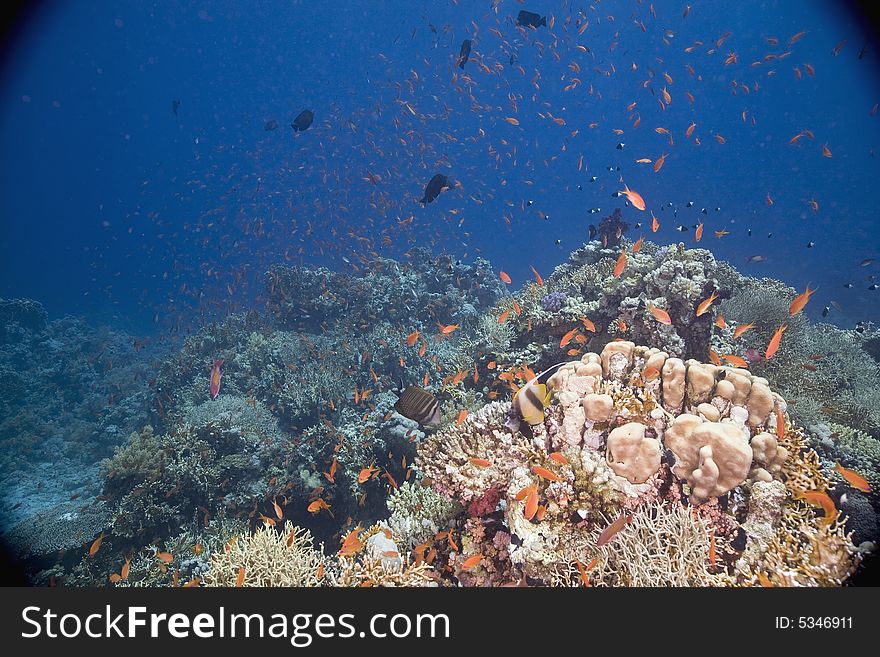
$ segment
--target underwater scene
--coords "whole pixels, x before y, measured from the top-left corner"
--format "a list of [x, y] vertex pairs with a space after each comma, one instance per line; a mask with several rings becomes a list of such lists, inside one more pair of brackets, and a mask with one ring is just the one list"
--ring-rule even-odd
[[0, 183], [0, 524], [5, 583], [44, 587], [511, 586], [840, 587], [876, 583], [880, 471], [880, 259], [877, 206], [880, 82], [875, 24], [856, 2], [724, 0], [132, 1], [83, 1], [27, 4], [5, 29], [0, 88], [0, 140], [5, 161]]

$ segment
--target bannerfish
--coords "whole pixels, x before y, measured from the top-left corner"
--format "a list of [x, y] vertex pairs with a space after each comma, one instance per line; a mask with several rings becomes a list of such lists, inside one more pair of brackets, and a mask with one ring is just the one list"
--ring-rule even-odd
[[440, 410], [439, 403], [433, 394], [422, 388], [410, 386], [405, 389], [394, 406], [395, 410], [402, 415], [419, 423], [426, 426], [434, 426], [440, 423]]
[[424, 197], [419, 202], [424, 206], [437, 198], [442, 191], [444, 191], [450, 187], [448, 177], [442, 174], [436, 174], [430, 180], [425, 189]]
[[459, 67], [463, 69], [468, 60], [471, 49], [472, 41], [466, 38], [461, 45], [459, 57], [457, 62]]
[[543, 17], [536, 13], [523, 10], [521, 10], [517, 17], [517, 25], [537, 28], [541, 26], [546, 26], [546, 17]]
[[513, 400], [513, 406], [523, 420], [530, 425], [536, 425], [544, 422], [544, 410], [550, 404], [551, 392], [545, 384], [536, 384], [534, 385], [526, 386], [515, 394]]
[[264, 130], [269, 131], [275, 130], [278, 126], [278, 122], [277, 121], [273, 119], [274, 120], [270, 120], [265, 123]]
[[505, 426], [513, 432], [519, 431], [520, 419], [531, 425], [541, 424], [544, 419], [544, 411], [550, 400], [551, 392], [544, 383], [538, 383], [546, 375], [565, 364], [567, 360], [553, 365], [535, 376], [516, 392], [513, 398], [512, 409], [513, 413], [505, 420]]
[[311, 110], [303, 110], [294, 120], [291, 125], [295, 132], [304, 131], [310, 127], [313, 121], [314, 115]]

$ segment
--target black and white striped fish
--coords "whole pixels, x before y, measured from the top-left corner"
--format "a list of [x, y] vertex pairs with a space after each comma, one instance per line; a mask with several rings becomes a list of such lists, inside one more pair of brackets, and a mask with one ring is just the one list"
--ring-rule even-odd
[[412, 386], [405, 389], [394, 406], [398, 413], [423, 425], [432, 426], [439, 424], [440, 420], [440, 409], [438, 400], [429, 392], [421, 388]]

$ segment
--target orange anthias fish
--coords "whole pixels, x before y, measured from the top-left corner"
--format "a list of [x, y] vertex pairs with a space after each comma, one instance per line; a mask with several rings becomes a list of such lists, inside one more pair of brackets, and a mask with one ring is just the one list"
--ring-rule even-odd
[[469, 457], [469, 462], [475, 466], [483, 468], [491, 466], [491, 462], [488, 459], [476, 457]]
[[461, 427], [461, 425], [467, 417], [468, 413], [467, 409], [462, 409], [458, 414], [456, 418], [456, 425]]
[[[662, 167], [665, 162], [666, 157], [666, 153], [664, 153], [660, 156], [659, 156], [653, 166], [653, 170], [656, 174]], [[668, 100], [667, 103], [668, 105]]]
[[372, 466], [364, 468], [359, 472], [358, 479], [358, 484], [363, 484], [372, 477], [379, 472], [379, 469]]
[[660, 309], [649, 303], [647, 307], [652, 316], [659, 321], [664, 324], [671, 325], [672, 323], [671, 318], [666, 310]]
[[420, 331], [417, 330], [410, 333], [407, 337], [407, 345], [411, 347], [415, 344], [421, 334]]
[[329, 468], [329, 472], [323, 473], [326, 479], [331, 483], [335, 483], [335, 475], [338, 465], [335, 457], [334, 457]]
[[626, 251], [622, 251], [620, 255], [617, 260], [616, 264], [613, 271], [613, 275], [616, 279], [620, 276], [623, 271], [626, 264], [627, 256]]
[[626, 515], [622, 513], [620, 517], [606, 527], [601, 533], [597, 540], [597, 546], [600, 547], [608, 542], [632, 519], [632, 515]]
[[481, 562], [483, 558], [481, 554], [477, 554], [471, 556], [462, 563], [462, 569], [467, 570], [477, 566]]
[[590, 562], [585, 568], [577, 558], [575, 561], [581, 576], [582, 580], [584, 586], [589, 586], [589, 582], [588, 578], [587, 573], [595, 567], [597, 563], [597, 559], [593, 558]]
[[530, 266], [531, 269], [535, 277], [536, 281], [539, 286], [543, 286], [544, 284], [543, 280], [539, 273], [537, 271], [533, 266]]
[[361, 529], [359, 525], [347, 535], [343, 541], [340, 551], [340, 555], [345, 556], [350, 556], [358, 552], [363, 546], [363, 542], [358, 538], [361, 531]]
[[627, 185], [624, 185], [624, 190], [618, 193], [624, 194], [632, 205], [638, 210], [643, 211], [646, 209], [646, 205], [641, 195], [629, 189]]
[[661, 372], [657, 367], [652, 366], [648, 366], [641, 371], [641, 376], [644, 381], [650, 381], [655, 379], [660, 376]]
[[712, 304], [717, 298], [717, 294], [713, 291], [711, 295], [706, 299], [699, 304], [696, 311], [696, 316], [698, 317], [706, 313], [709, 309]]
[[560, 482], [564, 480], [555, 473], [547, 469], [540, 466], [532, 466], [532, 472], [537, 475], [541, 477], [550, 481]]
[[307, 510], [309, 513], [316, 514], [322, 509], [329, 511], [330, 510], [330, 506], [327, 502], [320, 498], [308, 504]]
[[866, 493], [871, 492], [872, 488], [866, 479], [857, 473], [842, 466], [838, 461], [835, 465], [836, 471], [852, 486], [858, 490]]
[[499, 272], [499, 276], [504, 283], [510, 285], [512, 282], [512, 280], [508, 274], [502, 270], [502, 271]]
[[833, 501], [827, 493], [813, 490], [800, 493], [795, 495], [796, 498], [802, 499], [812, 505], [821, 507], [824, 512], [824, 517], [819, 521], [826, 526], [832, 524], [837, 517], [838, 513], [837, 509]]
[[223, 362], [222, 360], [215, 360], [213, 363], [210, 375], [209, 384], [210, 396], [213, 401], [219, 393], [222, 374], [220, 369]]
[[765, 359], [768, 360], [774, 356], [779, 347], [782, 335], [786, 328], [786, 326], [783, 322], [774, 334], [769, 343], [765, 353]]
[[723, 313], [719, 312], [715, 322], [715, 326], [721, 329], [725, 329], [727, 326]]
[[246, 570], [244, 566], [240, 566], [236, 579], [235, 587], [242, 587], [245, 580]]
[[509, 316], [511, 311], [509, 310], [505, 310], [498, 318], [498, 323], [500, 324], [504, 324], [507, 320]]
[[564, 348], [568, 344], [569, 344], [576, 334], [579, 328], [573, 328], [564, 335], [561, 339], [559, 344], [560, 348]]
[[715, 351], [710, 348], [708, 351], [708, 353], [710, 360], [714, 365], [719, 366], [723, 364], [720, 357]]
[[652, 232], [656, 233], [659, 230], [660, 224], [658, 220], [654, 215], [652, 211]]
[[735, 339], [739, 337], [751, 329], [755, 328], [755, 324], [744, 324], [737, 326], [732, 337]]
[[90, 547], [88, 553], [89, 557], [93, 557], [98, 551], [100, 547], [105, 536], [106, 535], [102, 532], [93, 542]]
[[644, 241], [644, 237], [642, 236], [633, 244], [632, 248], [632, 252], [633, 254], [637, 254], [641, 249]]
[[586, 317], [582, 317], [581, 320], [586, 330], [594, 333], [596, 332], [596, 328], [593, 322]]
[[785, 420], [783, 412], [780, 406], [777, 405], [775, 409], [776, 421], [776, 428], [777, 438], [781, 440], [785, 437]]
[[538, 498], [536, 486], [528, 487], [528, 492], [524, 509], [524, 515], [526, 519], [530, 521], [536, 514], [538, 507]]
[[704, 224], [701, 222], [697, 227], [695, 231], [695, 239], [698, 243], [701, 240], [703, 232], [703, 228]]
[[569, 462], [567, 458], [563, 454], [559, 452], [555, 452], [550, 454], [550, 459], [554, 461], [563, 465], [567, 465]]
[[797, 296], [790, 304], [789, 311], [790, 316], [794, 316], [802, 311], [813, 293], [815, 293], [816, 289], [810, 289], [809, 285], [808, 285], [805, 292]]
[[445, 326], [439, 323], [437, 323], [439, 329], [442, 335], [449, 335], [460, 327], [456, 324], [447, 325]]
[[720, 356], [730, 364], [736, 367], [741, 368], [748, 368], [748, 362], [743, 358], [739, 356], [732, 354], [723, 354]]

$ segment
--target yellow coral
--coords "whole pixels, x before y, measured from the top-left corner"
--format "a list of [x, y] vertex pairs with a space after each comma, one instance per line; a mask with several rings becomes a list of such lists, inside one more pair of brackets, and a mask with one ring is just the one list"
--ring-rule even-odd
[[819, 457], [816, 453], [805, 444], [803, 429], [795, 428], [790, 428], [784, 437], [778, 441], [780, 447], [788, 451], [788, 458], [782, 463], [781, 472], [787, 489], [795, 496], [807, 491], [826, 491], [830, 484], [829, 478], [823, 474]]
[[764, 572], [772, 584], [779, 586], [840, 586], [855, 570], [861, 559], [845, 532], [843, 524], [837, 520], [829, 526], [817, 524], [813, 511], [802, 505], [785, 507], [781, 526], [769, 542], [761, 563], [756, 565], [755, 572]]

